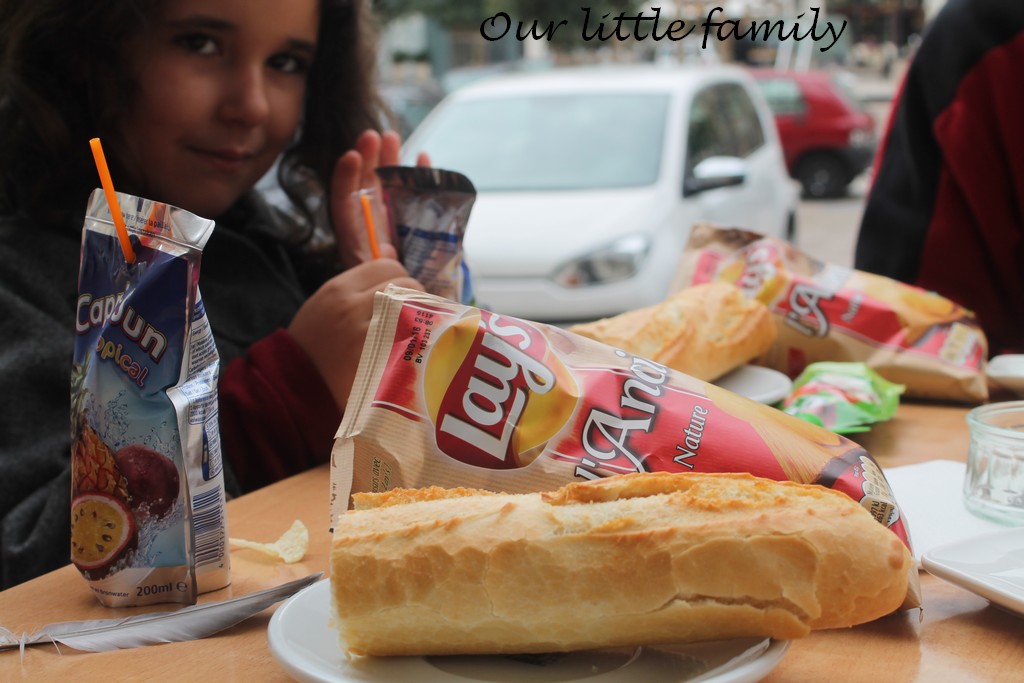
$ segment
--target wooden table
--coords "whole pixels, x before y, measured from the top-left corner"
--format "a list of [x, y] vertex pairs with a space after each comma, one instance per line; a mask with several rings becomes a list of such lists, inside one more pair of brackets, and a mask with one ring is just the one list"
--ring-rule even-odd
[[[771, 683], [833, 681], [853, 682], [1024, 681], [1024, 621], [989, 605], [986, 600], [922, 572], [923, 609], [900, 613], [851, 629], [817, 632], [793, 643], [778, 667], [766, 680]], [[289, 681], [269, 652], [266, 639], [271, 610], [205, 640], [94, 654], [42, 645], [27, 649], [22, 663], [16, 650], [0, 652], [0, 681], [60, 681], [89, 682], [174, 680], [231, 682]], [[204, 597], [203, 601], [241, 595], [327, 569], [330, 538], [327, 533], [329, 470], [319, 468], [229, 502], [229, 532], [232, 536], [272, 542], [298, 518], [312, 530], [310, 550], [303, 562], [289, 566], [245, 550], [232, 552], [232, 586]], [[938, 459], [965, 460], [968, 442], [964, 407], [904, 404], [894, 419], [857, 438], [885, 468]], [[167, 610], [168, 606], [112, 610], [99, 606], [75, 569], [69, 566], [0, 593], [0, 624], [16, 632], [31, 632], [48, 622], [130, 615], [146, 610]]]

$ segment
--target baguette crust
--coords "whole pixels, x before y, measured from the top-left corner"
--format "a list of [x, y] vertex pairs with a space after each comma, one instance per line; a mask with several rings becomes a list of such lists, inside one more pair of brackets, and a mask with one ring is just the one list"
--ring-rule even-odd
[[705, 381], [713, 380], [765, 353], [776, 340], [777, 330], [769, 309], [758, 300], [748, 297], [736, 286], [720, 281], [693, 286], [675, 293], [657, 305], [626, 312], [618, 316], [569, 327], [570, 331], [622, 349]]
[[911, 557], [905, 545], [845, 494], [821, 487], [760, 479], [744, 474], [691, 474], [641, 473], [570, 485], [549, 494], [474, 494], [464, 489], [454, 498], [442, 490], [362, 495], [363, 503], [374, 506], [342, 514], [336, 527], [331, 556], [332, 604], [343, 647], [351, 654], [395, 655], [545, 652], [755, 636], [788, 639], [804, 636], [812, 629], [850, 626], [883, 616], [899, 607], [906, 593]]

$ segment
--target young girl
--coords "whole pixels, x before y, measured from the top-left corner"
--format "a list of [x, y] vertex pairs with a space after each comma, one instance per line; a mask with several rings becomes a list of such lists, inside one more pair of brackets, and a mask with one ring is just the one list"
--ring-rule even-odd
[[[0, 423], [0, 587], [5, 588], [69, 562], [69, 387], [81, 232], [87, 196], [100, 184], [88, 142], [101, 137], [117, 190], [172, 204], [217, 221], [202, 258], [201, 290], [222, 362], [219, 413], [229, 492], [243, 492], [327, 461], [371, 317], [373, 293], [389, 282], [419, 289], [385, 244], [381, 259], [371, 260], [360, 242], [350, 193], [373, 184], [378, 163], [397, 164], [398, 137], [375, 132], [383, 118], [371, 78], [374, 57], [363, 0], [111, 0], [101, 3], [72, 0], [4, 0], [0, 6]], [[291, 219], [262, 200], [253, 187], [278, 158], [280, 183], [305, 221]], [[324, 203], [335, 234], [312, 228], [319, 201]]]

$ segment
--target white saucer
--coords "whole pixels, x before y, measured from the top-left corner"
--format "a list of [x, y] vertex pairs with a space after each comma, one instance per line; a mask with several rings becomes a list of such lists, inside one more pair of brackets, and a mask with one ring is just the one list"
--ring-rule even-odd
[[715, 380], [713, 384], [761, 403], [774, 404], [786, 397], [792, 389], [792, 381], [783, 373], [773, 369], [754, 365], [744, 365]]
[[928, 572], [986, 598], [994, 604], [1018, 615], [1024, 617], [1024, 526], [968, 539], [936, 547], [924, 553], [921, 559], [922, 565]]
[[756, 639], [733, 640], [657, 649], [638, 648], [634, 651], [614, 650], [520, 657], [484, 656], [440, 657], [359, 657], [347, 660], [340, 647], [337, 632], [329, 627], [330, 611], [329, 580], [323, 580], [296, 594], [276, 610], [269, 624], [268, 637], [271, 653], [288, 674], [298, 681], [317, 683], [381, 682], [414, 681], [418, 683], [466, 683], [470, 681], [486, 681], [492, 683], [555, 683], [586, 680], [592, 683], [678, 683], [699, 681], [703, 683], [750, 683], [760, 680], [776, 667], [788, 648], [790, 642]]
[[996, 356], [989, 360], [986, 369], [987, 376], [997, 384], [1015, 393], [1019, 396], [1024, 397], [1024, 354], [1005, 354]]

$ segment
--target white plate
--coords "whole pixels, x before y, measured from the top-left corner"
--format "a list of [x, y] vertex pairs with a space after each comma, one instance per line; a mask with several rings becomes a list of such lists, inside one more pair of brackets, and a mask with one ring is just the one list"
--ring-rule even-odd
[[566, 681], [668, 683], [692, 682], [713, 683], [748, 683], [762, 679], [776, 667], [788, 648], [790, 642], [755, 639], [725, 641], [659, 649], [638, 648], [634, 651], [597, 651], [519, 658], [495, 656], [427, 657], [360, 657], [347, 661], [339, 645], [337, 632], [329, 627], [330, 611], [329, 580], [323, 580], [296, 594], [277, 609], [269, 623], [268, 636], [271, 653], [290, 676], [303, 682], [357, 682], [388, 683], [402, 681], [421, 683], [465, 683], [469, 681], [486, 681], [492, 683], [554, 683]]
[[925, 552], [922, 557], [922, 565], [928, 572], [975, 593], [997, 605], [1024, 617], [1024, 527], [981, 536], [937, 547]]
[[744, 365], [721, 377], [713, 382], [715, 385], [759, 402], [769, 404], [777, 403], [787, 396], [792, 388], [792, 381], [783, 373], [773, 369], [752, 365]]
[[987, 364], [986, 373], [994, 382], [1019, 395], [1024, 397], [1024, 354], [1005, 354], [993, 357]]

